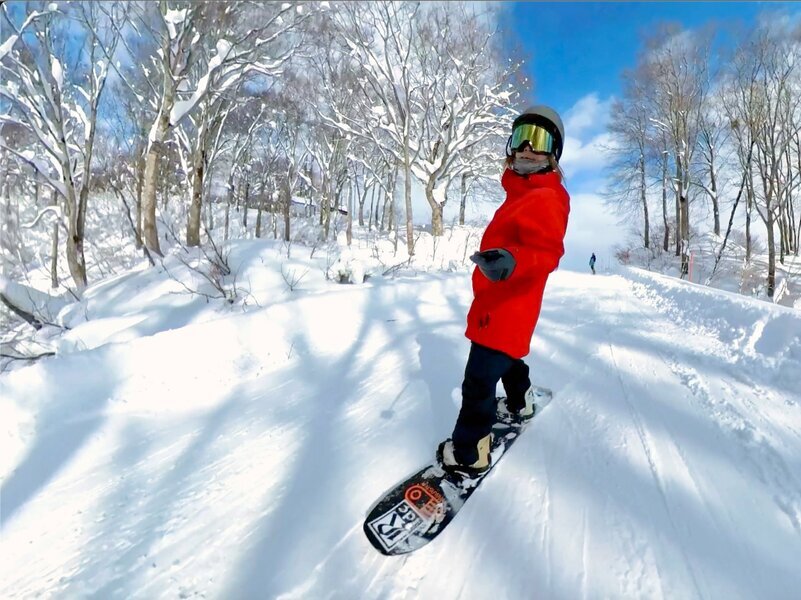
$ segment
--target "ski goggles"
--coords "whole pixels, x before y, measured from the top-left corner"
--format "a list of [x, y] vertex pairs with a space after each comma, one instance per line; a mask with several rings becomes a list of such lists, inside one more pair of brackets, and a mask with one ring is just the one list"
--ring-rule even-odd
[[554, 136], [546, 129], [540, 125], [529, 123], [522, 123], [515, 127], [512, 134], [510, 143], [512, 151], [520, 151], [525, 142], [530, 146], [532, 151], [553, 154], [556, 146], [556, 142]]

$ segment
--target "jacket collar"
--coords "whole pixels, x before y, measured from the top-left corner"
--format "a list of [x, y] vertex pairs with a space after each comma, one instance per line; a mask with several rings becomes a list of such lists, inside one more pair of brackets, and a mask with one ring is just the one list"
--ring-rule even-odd
[[557, 189], [562, 187], [560, 175], [555, 171], [544, 173], [536, 173], [528, 175], [519, 175], [510, 168], [507, 168], [503, 174], [501, 182], [503, 187], [508, 194], [519, 194], [537, 188], [548, 188]]

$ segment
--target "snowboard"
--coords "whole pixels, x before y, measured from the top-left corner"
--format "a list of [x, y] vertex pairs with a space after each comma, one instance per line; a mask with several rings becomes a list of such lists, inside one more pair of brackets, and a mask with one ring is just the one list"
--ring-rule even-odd
[[509, 415], [505, 409], [504, 397], [498, 397], [497, 421], [493, 427], [490, 469], [480, 474], [470, 474], [444, 470], [438, 458], [401, 482], [380, 498], [365, 518], [363, 529], [369, 541], [378, 551], [387, 556], [407, 554], [416, 550], [432, 541], [444, 530], [489, 473], [493, 471], [501, 458], [519, 436], [551, 401], [552, 393], [548, 388], [535, 387], [535, 413], [533, 418], [523, 422]]

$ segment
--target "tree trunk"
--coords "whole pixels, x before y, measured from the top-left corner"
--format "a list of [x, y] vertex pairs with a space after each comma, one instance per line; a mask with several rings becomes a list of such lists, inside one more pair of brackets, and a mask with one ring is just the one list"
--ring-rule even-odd
[[10, 182], [11, 176], [9, 171], [4, 169], [0, 175], [2, 179], [0, 186], [0, 204], [4, 213], [2, 221], [0, 221], [0, 247], [8, 253], [12, 255], [20, 248], [19, 234], [19, 219], [14, 217], [14, 212], [12, 208], [11, 191], [11, 186]]
[[226, 208], [225, 212], [224, 235], [225, 240], [229, 240], [230, 215], [230, 211], [234, 198], [234, 169], [232, 168], [229, 173], [227, 189]]
[[78, 195], [78, 199], [77, 218], [75, 224], [75, 232], [74, 239], [75, 249], [81, 280], [83, 286], [87, 285], [87, 279], [86, 264], [84, 252], [86, 214], [88, 201], [89, 183], [88, 179], [90, 175], [86, 175], [86, 180]]
[[[358, 203], [358, 223], [360, 227], [364, 227], [364, 208], [368, 192], [368, 188], [366, 182], [365, 182], [363, 191], [358, 195], [359, 200]], [[358, 187], [358, 180], [357, 178], [356, 189], [357, 193], [359, 192]]]
[[437, 202], [434, 198], [433, 182], [430, 179], [426, 185], [426, 200], [428, 200], [428, 204], [431, 208], [431, 234], [435, 237], [441, 237], [444, 231], [444, 228], [442, 214], [444, 209], [444, 205]]
[[83, 262], [83, 241], [78, 235], [75, 222], [71, 219], [69, 225], [68, 239], [66, 245], [66, 254], [70, 273], [79, 290], [84, 289], [88, 283], [86, 274], [85, 265]]
[[373, 224], [378, 222], [376, 221], [375, 216], [377, 209], [375, 204], [376, 196], [376, 187], [378, 186], [372, 185], [370, 193], [370, 205], [367, 223], [368, 223], [368, 231], [372, 231]]
[[676, 227], [675, 240], [675, 254], [677, 257], [681, 256], [681, 241], [682, 237], [681, 226], [681, 209], [680, 202], [681, 194], [678, 183], [680, 174], [680, 167], [677, 159], [676, 170], [677, 171], [676, 178], [675, 201], [675, 223]]
[[667, 156], [663, 154], [662, 173], [662, 209], [664, 230], [663, 241], [663, 249], [666, 254], [669, 250], [669, 239], [670, 233], [669, 220], [667, 214]]
[[465, 222], [466, 209], [467, 189], [467, 183], [468, 175], [464, 172], [461, 177], [460, 196], [459, 221], [459, 225], [464, 226]]
[[[206, 230], [209, 232], [213, 232], [215, 227], [214, 198], [211, 192], [211, 183], [212, 177], [208, 176], [208, 173], [205, 173], [203, 178], [204, 182], [203, 187], [203, 195], [206, 201], [202, 206], [206, 219]], [[208, 166], [204, 156], [204, 172]]]
[[681, 247], [682, 251], [681, 258], [681, 271], [683, 275], [689, 275], [689, 216], [688, 199], [686, 195], [682, 195], [680, 199], [681, 213]]
[[[787, 224], [786, 211], [782, 210], [781, 209], [779, 217], [779, 243], [780, 247], [779, 254], [779, 261], [783, 264], [785, 263], [784, 258], [787, 252], [788, 240], [788, 229]], [[784, 206], [783, 202], [781, 206]]]
[[[393, 172], [391, 181], [389, 183], [389, 192], [386, 200], [389, 210], [387, 220], [387, 231], [393, 231], [397, 232], [396, 205], [395, 196], [397, 189], [397, 185], [398, 167]], [[387, 206], [385, 202], [385, 213]], [[383, 227], [383, 216], [382, 218], [382, 229]], [[397, 234], [396, 236], [396, 244], [397, 242]]]
[[284, 242], [291, 242], [291, 195], [292, 193], [289, 179], [286, 183], [284, 193], [283, 213], [284, 221]]
[[260, 186], [259, 191], [257, 195], [257, 211], [256, 228], [255, 235], [256, 239], [261, 238], [261, 234], [263, 214], [263, 202], [265, 183], [262, 179]]
[[[76, 191], [75, 182], [73, 171], [75, 164], [70, 159], [69, 149], [65, 140], [66, 135], [63, 131], [64, 121], [60, 120], [62, 130], [60, 143], [62, 156], [60, 168], [63, 179], [65, 197], [64, 198], [68, 236], [65, 242], [68, 267], [71, 276], [79, 291], [83, 290], [87, 284], [86, 268], [83, 247], [84, 242], [83, 235], [83, 222], [85, 214], [85, 195], [88, 190], [85, 184], [82, 195]], [[87, 179], [90, 174], [86, 174]]]
[[[790, 252], [797, 256], [799, 255], [799, 246], [801, 246], [801, 216], [799, 217], [798, 228], [796, 228], [795, 221], [795, 202], [791, 200], [789, 207], [789, 225], [791, 232], [791, 244]], [[795, 138], [796, 142], [795, 147], [795, 152], [797, 164], [797, 169], [796, 173], [801, 173], [801, 130], [796, 132]], [[789, 170], [792, 172], [792, 168]]]
[[149, 147], [145, 159], [144, 181], [141, 201], [142, 223], [142, 236], [144, 244], [150, 252], [163, 256], [159, 244], [156, 220], [156, 190], [159, 161], [160, 145], [154, 142]]
[[797, 241], [795, 235], [795, 222], [794, 203], [791, 196], [787, 204], [787, 209], [785, 212], [786, 217], [787, 239], [787, 250], [788, 254], [794, 253], [797, 247]]
[[87, 284], [87, 279], [84, 260], [83, 249], [83, 240], [79, 232], [77, 214], [70, 214], [67, 219], [68, 223], [68, 237], [66, 241], [66, 254], [69, 270], [73, 280], [80, 291], [85, 288]]
[[643, 209], [644, 221], [644, 249], [650, 249], [650, 233], [649, 214], [646, 193], [646, 180], [645, 159], [643, 154], [641, 153], [639, 162], [640, 172], [640, 183], [641, 201]]
[[749, 169], [747, 180], [748, 180], [747, 191], [746, 216], [745, 228], [746, 234], [746, 252], [745, 261], [750, 263], [752, 252], [751, 219], [754, 203], [753, 176]]
[[714, 169], [714, 165], [710, 159], [710, 187], [713, 206], [714, 228], [714, 232], [716, 236], [720, 236], [720, 210], [717, 189], [717, 178]]
[[432, 234], [435, 237], [439, 237], [443, 235], [444, 231], [443, 215], [444, 209], [444, 202], [441, 204], [437, 202], [434, 196], [433, 190], [435, 182], [434, 178], [429, 178], [426, 184], [425, 190], [426, 198], [432, 210], [432, 220], [431, 224]]
[[245, 176], [244, 187], [242, 198], [243, 222], [243, 235], [247, 233], [248, 222], [249, 204], [249, 191], [250, 181], [249, 176]]
[[[51, 289], [55, 289], [59, 287], [58, 268], [59, 238], [59, 222], [56, 220], [53, 225], [52, 235], [50, 269]], [[58, 194], [53, 189], [51, 199], [51, 206], [56, 207], [58, 204]]]
[[411, 192], [412, 181], [411, 179], [412, 175], [411, 171], [408, 144], [404, 144], [404, 180], [405, 178], [404, 191], [406, 218], [407, 251], [410, 258], [414, 255], [414, 245], [413, 218]]
[[706, 286], [711, 282], [721, 260], [731, 232], [737, 208], [741, 199], [746, 183], [746, 174], [744, 173], [743, 178], [740, 184], [740, 188], [734, 202], [730, 215], [726, 232], [716, 257], [712, 271], [706, 282]]
[[333, 199], [333, 186], [330, 168], [325, 174], [323, 178], [322, 196], [321, 203], [320, 224], [323, 230], [323, 239], [327, 240], [329, 235], [330, 227], [330, 220], [331, 206]]
[[768, 254], [767, 294], [769, 298], [773, 298], [775, 291], [776, 259], [774, 224], [774, 219], [772, 207], [768, 204], [766, 215]]
[[[354, 206], [353, 198], [354, 190], [352, 185], [348, 185], [348, 211], [346, 227], [346, 239], [348, 248], [352, 245], [352, 229]], [[361, 219], [361, 203], [360, 206], [360, 225], [364, 225]]]
[[203, 197], [205, 152], [202, 147], [195, 155], [193, 160], [192, 193], [188, 217], [186, 237], [186, 242], [188, 247], [195, 247], [200, 245], [200, 234], [201, 212]]
[[[148, 138], [148, 146], [146, 152], [142, 202], [143, 220], [143, 242], [150, 252], [163, 256], [160, 248], [156, 221], [157, 185], [161, 171], [162, 164], [161, 157], [167, 153], [164, 143], [170, 128], [169, 116], [175, 101], [175, 84], [170, 63], [171, 51], [169, 39], [165, 38], [162, 43], [161, 49], [162, 71], [162, 96], [158, 114]], [[163, 14], [166, 12], [166, 2], [162, 2], [159, 7]], [[166, 208], [167, 193], [163, 199]], [[166, 182], [167, 177], [160, 177]]]
[[135, 246], [138, 251], [143, 247], [143, 214], [142, 205], [143, 187], [145, 164], [145, 157], [143, 151], [137, 151], [136, 172], [136, 203], [135, 208], [136, 212], [135, 233]]
[[[170, 192], [170, 182], [166, 170], [167, 168], [166, 161], [161, 160], [159, 169], [161, 174], [160, 179], [162, 183], [161, 190], [161, 199], [162, 211], [166, 212], [169, 206]], [[165, 233], [165, 235], [165, 241], [167, 238]]]
[[681, 163], [681, 158], [677, 164], [677, 184], [679, 203], [679, 223], [681, 258], [681, 275], [689, 275], [689, 210], [687, 192], [684, 176], [687, 171]]
[[799, 256], [799, 253], [801, 249], [801, 215], [799, 219], [795, 234], [796, 243], [794, 252], [795, 256]]
[[385, 229], [390, 228], [391, 230], [391, 214], [388, 215], [388, 209], [391, 203], [391, 197], [394, 192], [389, 190], [394, 190], [392, 182], [388, 180], [387, 183], [388, 185], [384, 195], [384, 200], [382, 204], [381, 217], [379, 231], [385, 231]]
[[[84, 261], [82, 229], [80, 225], [81, 217], [80, 204], [76, 192], [69, 162], [62, 165], [62, 172], [65, 176], [64, 186], [66, 195], [65, 202], [68, 236], [65, 242], [68, 267], [72, 278], [79, 290], [83, 290], [87, 284], [86, 270]], [[65, 144], [63, 155], [67, 155]]]

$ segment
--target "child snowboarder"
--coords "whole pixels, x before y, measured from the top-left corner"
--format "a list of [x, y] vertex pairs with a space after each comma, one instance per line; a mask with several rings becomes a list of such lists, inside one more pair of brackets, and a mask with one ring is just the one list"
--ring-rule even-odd
[[507, 394], [506, 408], [516, 419], [527, 420], [534, 416], [534, 395], [529, 377], [529, 368], [522, 359], [529, 353], [531, 339], [540, 313], [543, 294], [549, 274], [556, 269], [564, 251], [563, 243], [569, 216], [569, 196], [562, 184], [562, 174], [558, 163], [563, 149], [564, 129], [561, 118], [551, 107], [540, 105], [528, 108], [514, 120], [506, 151], [506, 165], [501, 182], [507, 196], [484, 231], [479, 251], [470, 258], [477, 266], [472, 277], [474, 299], [467, 317], [466, 337], [472, 341], [462, 386], [462, 405], [451, 437], [438, 446], [438, 455], [445, 468], [472, 473], [485, 472], [490, 466], [491, 430], [496, 418], [496, 385], [500, 379]]

